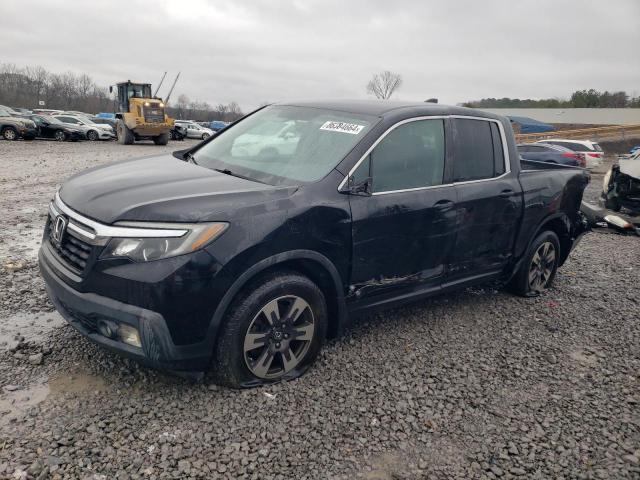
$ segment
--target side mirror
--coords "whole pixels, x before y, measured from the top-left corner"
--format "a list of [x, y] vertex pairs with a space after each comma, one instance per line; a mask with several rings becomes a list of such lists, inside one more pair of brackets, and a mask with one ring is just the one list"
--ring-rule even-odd
[[372, 178], [368, 177], [360, 181], [356, 182], [354, 181], [353, 177], [349, 177], [348, 181], [345, 185], [340, 191], [340, 193], [346, 193], [351, 195], [368, 196], [372, 196]]

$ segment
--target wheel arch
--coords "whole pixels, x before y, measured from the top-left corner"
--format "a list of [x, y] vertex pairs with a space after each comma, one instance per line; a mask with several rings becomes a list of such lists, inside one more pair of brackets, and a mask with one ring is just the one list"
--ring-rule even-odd
[[558, 267], [562, 266], [568, 257], [571, 250], [572, 241], [571, 238], [571, 222], [567, 215], [563, 213], [557, 213], [544, 218], [535, 230], [528, 242], [526, 252], [528, 251], [533, 241], [544, 231], [552, 231], [557, 235], [560, 242], [560, 260], [558, 264]]
[[327, 337], [333, 337], [338, 336], [346, 325], [347, 313], [342, 280], [336, 267], [328, 258], [317, 252], [309, 250], [296, 250], [277, 254], [257, 262], [241, 274], [232, 284], [226, 292], [216, 308], [210, 323], [207, 338], [214, 346], [225, 316], [229, 307], [238, 294], [254, 279], [269, 272], [280, 270], [294, 271], [308, 277], [320, 288], [324, 295], [327, 303], [328, 319], [328, 326]]

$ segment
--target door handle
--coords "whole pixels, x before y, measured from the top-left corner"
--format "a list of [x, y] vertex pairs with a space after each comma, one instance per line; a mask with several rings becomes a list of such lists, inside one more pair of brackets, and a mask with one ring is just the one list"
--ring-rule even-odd
[[434, 206], [434, 208], [435, 208], [439, 210], [446, 210], [452, 208], [454, 204], [454, 202], [449, 200], [441, 200], [437, 202], [436, 202]]
[[513, 195], [514, 191], [510, 189], [505, 189], [507, 190], [503, 190], [499, 195], [500, 198], [508, 198]]

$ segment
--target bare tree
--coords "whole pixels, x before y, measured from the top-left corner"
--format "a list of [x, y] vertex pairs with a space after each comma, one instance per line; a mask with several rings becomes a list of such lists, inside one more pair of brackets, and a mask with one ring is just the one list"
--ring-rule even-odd
[[378, 74], [374, 74], [372, 78], [367, 85], [367, 93], [375, 95], [379, 99], [389, 99], [392, 95], [402, 84], [402, 77], [398, 74], [386, 70]]

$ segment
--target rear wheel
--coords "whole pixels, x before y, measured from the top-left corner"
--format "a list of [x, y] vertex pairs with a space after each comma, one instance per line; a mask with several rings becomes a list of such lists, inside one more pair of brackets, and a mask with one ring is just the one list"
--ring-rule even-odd
[[550, 287], [555, 277], [560, 257], [560, 244], [557, 235], [551, 231], [545, 231], [538, 235], [529, 248], [522, 264], [519, 270], [512, 280], [509, 286], [513, 292], [523, 296], [534, 296], [538, 295], [547, 288]]
[[166, 133], [153, 137], [153, 140], [156, 145], [167, 145], [169, 140], [169, 133]]
[[12, 127], [5, 127], [2, 131], [2, 135], [5, 140], [13, 141], [18, 139], [18, 135], [16, 130]]
[[309, 279], [294, 272], [279, 272], [262, 278], [260, 282], [255, 282], [235, 300], [230, 308], [217, 344], [215, 357], [218, 364], [214, 366], [218, 382], [235, 388], [246, 387], [295, 378], [303, 374], [317, 357], [326, 334], [327, 324], [326, 304], [322, 291]]
[[122, 120], [118, 120], [116, 128], [117, 139], [118, 143], [125, 145], [130, 145], [134, 143], [134, 136], [132, 131], [126, 126]]

